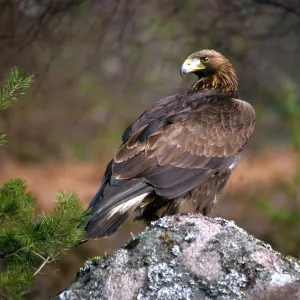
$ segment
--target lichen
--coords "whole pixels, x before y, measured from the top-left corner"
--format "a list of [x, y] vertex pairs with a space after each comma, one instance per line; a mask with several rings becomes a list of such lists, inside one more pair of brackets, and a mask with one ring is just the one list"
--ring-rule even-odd
[[[239, 273], [235, 270], [231, 270], [230, 273], [225, 275], [225, 276], [214, 282], [200, 281], [203, 290], [205, 290], [207, 296], [212, 297], [228, 296], [228, 299], [245, 299], [245, 294], [243, 290], [246, 287], [248, 280], [245, 274]], [[226, 298], [221, 298], [224, 299]]]
[[244, 299], [254, 293], [262, 291], [271, 286], [280, 286], [300, 280], [300, 267], [296, 260], [292, 258], [281, 257], [266, 244], [249, 235], [232, 222], [218, 218], [212, 219], [198, 215], [184, 215], [180, 216], [165, 217], [154, 222], [142, 233], [133, 238], [122, 248], [110, 257], [96, 257], [87, 261], [79, 271], [78, 281], [56, 299], [65, 300], [74, 299], [75, 295], [79, 299], [99, 299], [106, 300], [111, 299], [112, 295], [122, 295], [122, 299], [152, 300], [156, 299], [167, 300], [195, 300], [199, 299], [212, 300], [233, 300]]
[[183, 285], [176, 284], [172, 287], [164, 287], [159, 290], [157, 294], [157, 299], [168, 300], [172, 300], [176, 299], [181, 300], [190, 300], [192, 295], [192, 291], [190, 287]]
[[127, 264], [129, 257], [128, 252], [129, 251], [125, 249], [121, 249], [115, 253], [114, 258], [114, 266], [115, 268], [122, 267], [122, 266]]
[[156, 289], [162, 285], [173, 282], [174, 279], [176, 275], [173, 268], [169, 267], [167, 263], [163, 262], [163, 263], [153, 265], [148, 267], [148, 278], [150, 282], [149, 288], [152, 290]]
[[289, 283], [292, 283], [293, 281], [293, 277], [289, 274], [281, 274], [275, 273], [271, 276], [271, 280], [270, 285], [277, 286], [283, 286]]
[[166, 216], [166, 217], [160, 219], [154, 222], [151, 222], [151, 226], [156, 226], [167, 229], [171, 227], [170, 222], [174, 219], [170, 216]]
[[178, 245], [174, 245], [171, 250], [172, 254], [177, 257], [180, 256], [181, 252], [180, 251], [180, 247]]
[[189, 243], [195, 240], [196, 238], [196, 237], [193, 233], [189, 232], [188, 232], [186, 236], [184, 237], [184, 241], [189, 242]]
[[72, 290], [67, 290], [63, 291], [59, 296], [59, 299], [62, 300], [68, 299], [69, 295], [70, 297], [71, 291]]
[[295, 259], [296, 258], [290, 257], [285, 257], [285, 259], [293, 269], [295, 271], [300, 274], [300, 261]]
[[178, 271], [172, 266], [165, 263], [156, 264], [148, 267], [148, 278], [149, 282], [148, 287], [149, 291], [144, 292], [140, 291], [138, 298], [142, 300], [151, 299], [173, 300], [176, 299], [191, 299], [192, 295], [192, 290], [191, 286], [195, 283], [191, 280], [185, 285], [184, 277], [191, 274], [184, 274]]

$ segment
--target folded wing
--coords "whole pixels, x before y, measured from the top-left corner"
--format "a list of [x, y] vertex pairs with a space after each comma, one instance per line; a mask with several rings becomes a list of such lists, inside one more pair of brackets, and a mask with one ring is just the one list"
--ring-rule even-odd
[[[167, 199], [172, 199], [184, 196], [200, 184], [208, 179], [214, 174], [223, 172], [235, 164], [254, 129], [254, 110], [248, 103], [222, 95], [214, 95], [209, 92], [190, 96], [186, 94], [169, 97], [158, 102], [141, 116], [138, 120], [125, 131], [122, 138], [123, 142], [109, 166], [104, 177], [103, 184], [92, 202], [93, 210], [87, 229], [87, 236], [100, 237], [112, 233], [136, 207], [140, 205], [144, 198], [153, 193]], [[195, 205], [201, 208], [201, 202]]]

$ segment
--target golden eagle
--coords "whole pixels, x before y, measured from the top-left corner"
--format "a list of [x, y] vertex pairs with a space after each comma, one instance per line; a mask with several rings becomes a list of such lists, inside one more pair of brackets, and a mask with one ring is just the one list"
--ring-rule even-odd
[[90, 204], [92, 211], [87, 227], [86, 239], [95, 239], [110, 235], [131, 215], [136, 219], [142, 219], [148, 223], [163, 216], [177, 213], [183, 200], [191, 200], [196, 211], [207, 215], [216, 203], [240, 157], [241, 153], [254, 130], [255, 120], [255, 113], [253, 108], [249, 103], [238, 99], [238, 83], [236, 74], [230, 62], [221, 54], [213, 50], [203, 50], [192, 54], [185, 60], [180, 71], [181, 75], [187, 73], [195, 73], [198, 78], [188, 91], [161, 99], [146, 111], [130, 126], [123, 132], [122, 143], [116, 154], [107, 167], [102, 181], [102, 185]]

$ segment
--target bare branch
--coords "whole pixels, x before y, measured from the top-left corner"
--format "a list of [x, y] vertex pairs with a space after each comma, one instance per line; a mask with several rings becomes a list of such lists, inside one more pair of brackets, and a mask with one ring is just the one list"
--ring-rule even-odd
[[300, 17], [300, 10], [294, 7], [289, 6], [285, 4], [275, 0], [252, 0], [256, 3], [271, 6], [276, 7], [281, 9], [287, 13], [292, 14], [296, 16]]
[[48, 256], [43, 262], [40, 266], [36, 271], [34, 274], [34, 276], [35, 276], [40, 273], [40, 272], [46, 264], [50, 263], [50, 257]]

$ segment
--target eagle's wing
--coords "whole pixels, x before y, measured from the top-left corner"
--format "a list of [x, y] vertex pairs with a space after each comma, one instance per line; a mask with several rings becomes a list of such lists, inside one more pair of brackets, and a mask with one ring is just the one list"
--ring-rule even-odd
[[158, 102], [148, 110], [132, 125], [124, 132], [121, 145], [114, 158], [108, 166], [104, 177], [103, 184], [91, 203], [93, 209], [88, 227], [87, 237], [103, 236], [112, 233], [128, 215], [143, 199], [147, 195], [153, 192], [162, 197], [171, 199], [185, 195], [202, 182], [218, 171], [225, 170], [235, 163], [238, 157], [254, 130], [254, 110], [248, 103], [222, 95], [216, 95], [209, 92], [193, 95], [181, 94], [166, 98]]
[[173, 112], [174, 122], [171, 117], [155, 120], [141, 127], [129, 137], [127, 141], [120, 147], [112, 163], [112, 174], [119, 180], [138, 178], [142, 178], [149, 184], [153, 186], [156, 193], [161, 196], [168, 198], [180, 196], [194, 187], [219, 170], [226, 169], [235, 163], [236, 159], [254, 130], [254, 110], [248, 103], [231, 98], [212, 105], [208, 100], [194, 109], [183, 108], [179, 111]]

